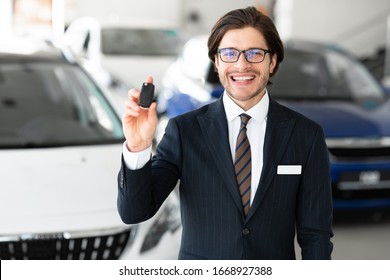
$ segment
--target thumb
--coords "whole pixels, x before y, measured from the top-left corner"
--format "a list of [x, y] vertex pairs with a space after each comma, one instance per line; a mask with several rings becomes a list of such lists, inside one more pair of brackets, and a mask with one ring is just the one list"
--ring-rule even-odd
[[149, 76], [147, 77], [145, 82], [149, 83], [153, 83], [153, 77], [151, 76]]
[[156, 102], [152, 102], [152, 103], [149, 108], [148, 111], [148, 118], [151, 122], [156, 123], [157, 123], [157, 109], [156, 111], [157, 106]]

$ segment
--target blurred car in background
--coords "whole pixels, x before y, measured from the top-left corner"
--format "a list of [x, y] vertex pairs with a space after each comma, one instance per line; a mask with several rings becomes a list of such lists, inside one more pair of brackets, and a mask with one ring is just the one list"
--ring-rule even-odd
[[[268, 87], [269, 94], [281, 103], [305, 115], [320, 124], [324, 130], [329, 151], [331, 166], [332, 185], [335, 210], [390, 207], [390, 104], [389, 97], [380, 84], [355, 57], [334, 45], [320, 43], [297, 41], [285, 42], [285, 59], [280, 66], [278, 73], [271, 80], [274, 84]], [[207, 54], [207, 36], [197, 36], [187, 42], [180, 57], [171, 65], [163, 79], [164, 87], [158, 99], [158, 108], [161, 121], [157, 131], [157, 141], [161, 139], [167, 119], [204, 105], [218, 98], [224, 92]]]
[[0, 259], [176, 259], [180, 241], [180, 216], [177, 196], [172, 194], [153, 219], [138, 225], [126, 225], [121, 221], [116, 207], [117, 187], [117, 176], [120, 166], [120, 158], [124, 139], [117, 107], [111, 96], [96, 84], [84, 69], [79, 66], [69, 50], [55, 47], [51, 44], [24, 39], [2, 41], [0, 45], [0, 228]]
[[89, 61], [97, 69], [101, 67], [107, 70], [115, 78], [132, 87], [139, 87], [149, 74], [155, 78], [156, 94], [157, 96], [161, 86], [159, 83], [165, 70], [175, 59], [181, 49], [185, 39], [182, 31], [175, 25], [169, 22], [149, 19], [145, 20], [130, 20], [121, 18], [109, 19], [103, 23], [92, 17], [81, 17], [71, 22], [65, 32], [64, 41], [72, 50], [77, 55]]

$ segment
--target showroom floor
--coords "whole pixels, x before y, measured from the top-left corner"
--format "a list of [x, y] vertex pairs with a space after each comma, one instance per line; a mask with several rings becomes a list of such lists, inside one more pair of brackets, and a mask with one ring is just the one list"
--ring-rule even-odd
[[[390, 234], [390, 211], [380, 211], [376, 212], [365, 212], [335, 213], [334, 216], [334, 223], [333, 228], [334, 236], [332, 239], [334, 246], [332, 257], [333, 260], [390, 260], [390, 242], [389, 238]], [[299, 257], [300, 251], [298, 245], [296, 244], [297, 259]]]
[[334, 214], [334, 236], [333, 240], [334, 246], [333, 259], [340, 260], [344, 260], [348, 259], [355, 260], [390, 260], [390, 242], [389, 238], [390, 234], [390, 211], [385, 212], [365, 213]]

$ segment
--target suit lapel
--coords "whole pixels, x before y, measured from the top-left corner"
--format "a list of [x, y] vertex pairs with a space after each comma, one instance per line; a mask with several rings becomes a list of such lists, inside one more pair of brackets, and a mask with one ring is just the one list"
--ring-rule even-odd
[[236, 181], [229, 143], [228, 130], [225, 112], [223, 105], [222, 98], [210, 105], [208, 110], [205, 114], [198, 117], [198, 119], [206, 144], [210, 151], [217, 167], [228, 189], [231, 194], [236, 205], [240, 210], [243, 213], [240, 196], [238, 191], [238, 187]]
[[258, 188], [248, 216], [248, 220], [259, 206], [265, 195], [276, 173], [277, 165], [280, 161], [286, 148], [295, 123], [295, 119], [289, 118], [284, 111], [283, 107], [270, 98], [270, 105], [267, 120], [267, 125], [264, 143], [263, 154], [263, 168]]

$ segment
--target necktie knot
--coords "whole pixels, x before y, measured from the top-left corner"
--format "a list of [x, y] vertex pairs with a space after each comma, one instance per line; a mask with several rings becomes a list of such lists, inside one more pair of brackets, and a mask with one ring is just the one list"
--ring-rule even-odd
[[242, 127], [246, 127], [246, 126], [248, 123], [251, 117], [251, 116], [248, 115], [244, 113], [240, 114], [241, 121], [241, 125]]

